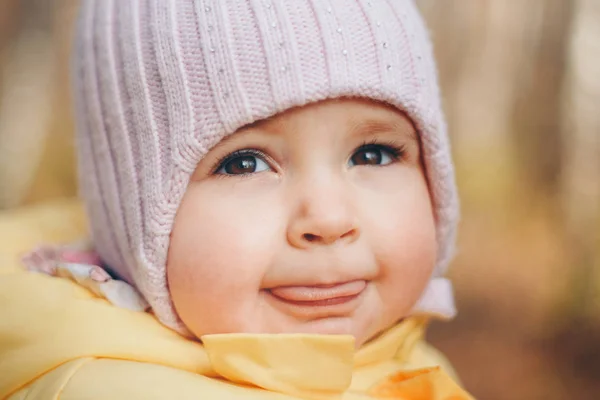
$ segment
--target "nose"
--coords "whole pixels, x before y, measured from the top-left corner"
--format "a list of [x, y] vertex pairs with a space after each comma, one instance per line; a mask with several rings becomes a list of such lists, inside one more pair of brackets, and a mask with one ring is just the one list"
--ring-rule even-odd
[[312, 190], [303, 190], [304, 194], [297, 198], [295, 213], [290, 220], [287, 233], [288, 241], [292, 246], [303, 249], [314, 247], [331, 245], [339, 243], [352, 243], [361, 235], [356, 218], [348, 199], [344, 194], [331, 189], [323, 190]]

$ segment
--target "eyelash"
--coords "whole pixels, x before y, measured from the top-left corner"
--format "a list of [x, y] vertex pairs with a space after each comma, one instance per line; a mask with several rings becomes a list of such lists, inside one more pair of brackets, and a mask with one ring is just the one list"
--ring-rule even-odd
[[[272, 164], [268, 161], [270, 160], [265, 151], [258, 149], [244, 149], [240, 150], [237, 150], [222, 157], [214, 163], [211, 169], [213, 175], [224, 177], [231, 176], [226, 174], [217, 174], [216, 172], [224, 165], [228, 162], [238, 157], [242, 156], [246, 156], [250, 155], [264, 159], [268, 164]], [[239, 175], [235, 175], [238, 177], [253, 174], [243, 174]]]
[[[392, 158], [395, 162], [401, 160], [405, 157], [406, 147], [404, 144], [400, 144], [393, 141], [381, 141], [374, 140], [370, 141], [366, 141], [354, 150], [350, 156], [361, 150], [378, 149], [389, 152]], [[225, 174], [217, 174], [216, 172], [229, 161], [241, 156], [245, 156], [249, 155], [261, 158], [265, 160], [265, 162], [270, 163], [265, 151], [258, 149], [241, 149], [225, 155], [216, 161], [211, 168], [212, 174], [221, 177], [228, 177], [231, 175]], [[238, 177], [252, 174], [243, 174], [235, 176]]]
[[353, 151], [352, 154], [362, 150], [375, 149], [383, 150], [389, 152], [395, 162], [404, 159], [406, 154], [406, 145], [402, 144], [392, 141], [383, 141], [373, 140], [371, 141], [366, 141], [360, 146]]

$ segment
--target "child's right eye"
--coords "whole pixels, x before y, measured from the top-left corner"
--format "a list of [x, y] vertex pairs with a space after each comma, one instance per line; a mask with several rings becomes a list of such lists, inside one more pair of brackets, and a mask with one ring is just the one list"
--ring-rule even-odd
[[233, 153], [225, 158], [219, 165], [215, 173], [223, 175], [246, 175], [266, 171], [271, 169], [267, 162], [263, 159], [263, 155], [256, 151], [246, 150]]

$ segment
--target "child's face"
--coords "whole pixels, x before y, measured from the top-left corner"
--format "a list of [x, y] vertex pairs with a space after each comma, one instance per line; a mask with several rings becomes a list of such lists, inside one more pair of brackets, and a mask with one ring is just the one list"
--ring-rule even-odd
[[172, 234], [167, 267], [169, 288], [179, 317], [195, 335], [241, 332], [254, 333], [303, 333], [352, 334], [359, 345], [408, 314], [426, 286], [434, 266], [437, 251], [433, 213], [415, 129], [407, 117], [393, 108], [365, 100], [333, 100], [314, 104], [282, 113], [272, 118], [241, 129], [211, 150], [197, 167], [177, 214]]

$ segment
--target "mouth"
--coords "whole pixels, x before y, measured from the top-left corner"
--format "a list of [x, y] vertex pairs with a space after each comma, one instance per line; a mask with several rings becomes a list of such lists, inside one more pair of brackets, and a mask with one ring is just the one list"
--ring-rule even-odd
[[351, 311], [354, 307], [353, 305], [367, 287], [367, 281], [363, 280], [357, 280], [353, 281], [326, 285], [296, 286], [284, 286], [267, 289], [267, 292], [274, 298], [280, 302], [303, 311], [302, 314], [312, 313], [310, 312], [333, 314], [343, 314]]

